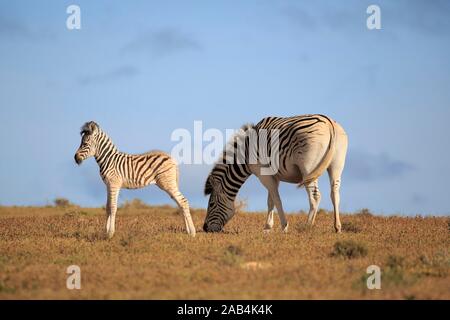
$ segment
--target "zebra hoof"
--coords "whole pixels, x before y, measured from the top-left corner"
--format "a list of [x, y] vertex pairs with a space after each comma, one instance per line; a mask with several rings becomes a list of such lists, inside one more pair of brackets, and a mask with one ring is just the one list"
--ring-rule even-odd
[[187, 225], [186, 228], [187, 235], [188, 234], [193, 237], [197, 236], [196, 235], [196, 230], [194, 226], [195, 225]]
[[282, 232], [284, 233], [288, 233], [288, 230], [289, 224], [286, 224], [286, 226], [282, 228]]
[[314, 222], [313, 221], [309, 221], [305, 224], [309, 227], [313, 227], [314, 226]]

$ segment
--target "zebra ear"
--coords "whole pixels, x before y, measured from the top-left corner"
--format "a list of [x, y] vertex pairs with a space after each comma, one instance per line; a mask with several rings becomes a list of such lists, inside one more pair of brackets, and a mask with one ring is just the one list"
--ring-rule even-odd
[[204, 192], [205, 196], [206, 196], [212, 193], [213, 189], [211, 181], [211, 176], [208, 176], [208, 177], [205, 184]]
[[81, 134], [90, 134], [88, 135], [95, 133], [99, 128], [98, 124], [93, 121], [92, 121], [85, 123], [81, 129]]
[[96, 122], [92, 121], [90, 122], [89, 123], [89, 129], [91, 134], [96, 132], [99, 128], [98, 124]]

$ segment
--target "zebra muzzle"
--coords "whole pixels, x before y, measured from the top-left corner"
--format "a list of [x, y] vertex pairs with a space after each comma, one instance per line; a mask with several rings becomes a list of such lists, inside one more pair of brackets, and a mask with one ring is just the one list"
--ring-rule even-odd
[[203, 230], [206, 232], [218, 232], [222, 231], [222, 227], [220, 225], [216, 224], [208, 225], [206, 222], [203, 226]]
[[82, 162], [82, 158], [77, 154], [75, 154], [74, 159], [75, 161], [79, 166]]

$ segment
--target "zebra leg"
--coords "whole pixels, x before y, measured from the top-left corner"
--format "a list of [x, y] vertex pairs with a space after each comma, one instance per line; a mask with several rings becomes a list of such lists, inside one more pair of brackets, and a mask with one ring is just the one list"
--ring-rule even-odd
[[106, 213], [107, 218], [106, 227], [106, 234], [109, 234], [111, 219], [111, 206], [110, 195], [109, 188], [108, 188], [107, 192], [107, 196]]
[[[274, 209], [274, 202], [271, 197], [269, 192], [268, 195], [267, 202], [268, 210], [267, 217], [265, 226], [264, 231], [269, 232], [272, 228], [274, 223], [273, 219]], [[277, 189], [279, 185], [279, 181], [276, 180], [277, 185]]]
[[107, 219], [106, 230], [107, 236], [110, 240], [113, 236], [115, 231], [115, 220], [117, 209], [117, 201], [120, 189], [119, 187], [112, 186], [108, 186], [108, 190], [107, 209], [106, 207], [108, 217]]
[[306, 186], [306, 190], [308, 194], [309, 200], [310, 208], [308, 216], [308, 224], [312, 226], [314, 224], [317, 212], [321, 198], [321, 195], [318, 186], [318, 180], [313, 181], [313, 182]]
[[182, 211], [184, 218], [187, 233], [195, 238], [196, 230], [192, 220], [191, 214], [190, 213], [189, 204], [187, 200], [181, 193], [178, 188], [178, 186], [174, 183], [168, 183], [164, 181], [157, 181], [157, 185], [163, 190], [176, 202], [178, 206]]
[[268, 195], [267, 203], [268, 207], [268, 210], [266, 222], [264, 229], [264, 231], [269, 232], [272, 228], [274, 223], [273, 219], [274, 203], [269, 193]]
[[331, 193], [331, 199], [333, 204], [334, 210], [334, 216], [335, 222], [334, 226], [337, 233], [341, 233], [341, 229], [340, 214], [339, 210], [340, 198], [340, 177], [335, 176], [330, 172], [331, 170], [329, 172], [330, 179]]
[[177, 188], [177, 189], [169, 193], [172, 199], [174, 199], [177, 204], [181, 209], [182, 210], [185, 222], [186, 229], [188, 234], [194, 237], [195, 237], [196, 233], [196, 230], [194, 225], [192, 219], [190, 212], [188, 200], [185, 198]]
[[341, 233], [341, 227], [339, 207], [340, 203], [340, 195], [341, 175], [344, 167], [345, 157], [345, 149], [336, 155], [336, 159], [333, 160], [328, 169], [328, 173], [330, 181], [331, 193], [331, 199], [333, 204], [334, 210], [334, 217], [335, 221], [334, 226], [337, 233]]
[[281, 199], [278, 190], [278, 186], [279, 184], [277, 180], [272, 176], [260, 175], [262, 176], [258, 176], [259, 179], [261, 183], [265, 186], [268, 191], [271, 198], [277, 210], [281, 224], [281, 228], [283, 232], [287, 232], [288, 230], [288, 224], [283, 208]]

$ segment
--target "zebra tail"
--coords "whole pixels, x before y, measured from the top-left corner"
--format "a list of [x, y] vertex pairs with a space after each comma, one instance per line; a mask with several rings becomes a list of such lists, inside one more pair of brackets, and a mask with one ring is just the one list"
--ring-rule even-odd
[[335, 152], [336, 136], [336, 132], [335, 127], [332, 120], [326, 117], [329, 122], [331, 126], [330, 131], [330, 139], [328, 148], [322, 160], [316, 168], [306, 177], [298, 184], [299, 189], [301, 187], [309, 184], [319, 178], [323, 173], [329, 166], [332, 160], [333, 156]]

